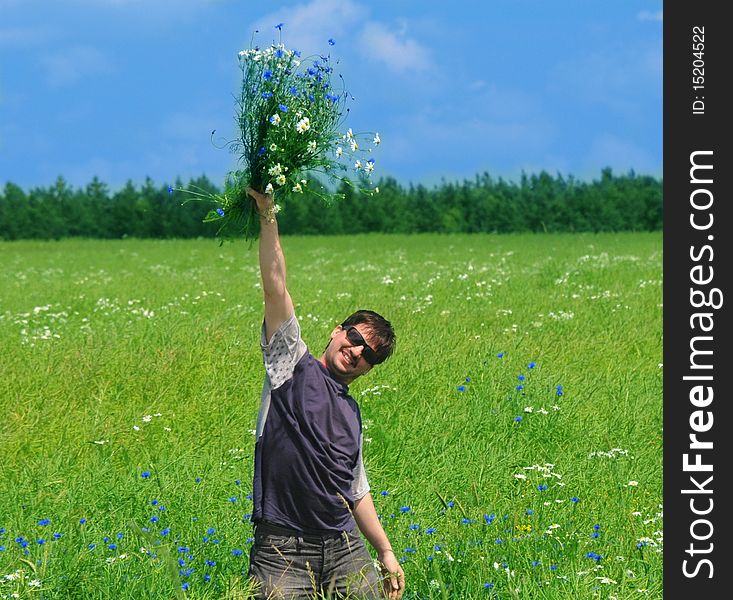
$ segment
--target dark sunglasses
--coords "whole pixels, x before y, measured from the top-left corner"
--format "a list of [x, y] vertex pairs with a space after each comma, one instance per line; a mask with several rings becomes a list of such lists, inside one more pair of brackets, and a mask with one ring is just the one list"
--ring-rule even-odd
[[363, 346], [362, 356], [369, 364], [373, 366], [384, 361], [367, 343], [358, 330], [352, 325], [342, 325], [342, 327], [346, 333], [347, 340], [354, 346]]

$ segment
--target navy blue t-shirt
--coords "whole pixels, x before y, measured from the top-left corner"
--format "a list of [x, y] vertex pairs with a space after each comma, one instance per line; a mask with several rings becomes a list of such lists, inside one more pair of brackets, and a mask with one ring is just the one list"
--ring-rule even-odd
[[358, 405], [348, 393], [348, 387], [335, 380], [324, 366], [309, 352], [301, 339], [297, 320], [294, 315], [276, 331], [268, 342], [263, 335], [262, 345], [264, 361], [267, 373], [258, 421], [255, 460], [252, 521], [256, 522], [261, 519], [307, 532], [317, 533], [352, 530], [354, 526], [352, 514], [355, 500], [369, 492], [361, 458], [361, 419]]

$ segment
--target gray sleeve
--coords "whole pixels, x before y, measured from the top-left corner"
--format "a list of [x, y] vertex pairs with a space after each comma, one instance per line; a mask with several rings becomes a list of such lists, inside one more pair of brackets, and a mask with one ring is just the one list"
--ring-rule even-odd
[[362, 455], [363, 435], [360, 436], [359, 451], [359, 455], [357, 465], [354, 471], [354, 478], [351, 489], [353, 497], [355, 501], [360, 499], [366, 495], [370, 491], [370, 487], [367, 478], [363, 462]]
[[267, 341], [264, 322], [262, 328], [260, 341], [265, 369], [268, 377], [271, 389], [276, 389], [291, 378], [296, 364], [303, 356], [307, 352], [307, 348], [300, 336], [300, 326], [294, 313], [289, 319], [282, 323], [272, 336], [268, 343]]

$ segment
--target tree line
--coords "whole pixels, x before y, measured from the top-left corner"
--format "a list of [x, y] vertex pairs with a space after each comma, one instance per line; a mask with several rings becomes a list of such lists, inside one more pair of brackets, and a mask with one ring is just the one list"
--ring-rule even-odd
[[[367, 195], [343, 183], [338, 190], [345, 197], [329, 206], [312, 193], [288, 197], [278, 218], [281, 233], [302, 235], [381, 232], [399, 233], [556, 232], [649, 231], [662, 229], [662, 181], [653, 177], [629, 173], [618, 175], [606, 168], [598, 179], [587, 182], [544, 172], [523, 176], [516, 182], [493, 178], [487, 173], [459, 182], [443, 182], [430, 188], [423, 185], [401, 185], [393, 178], [384, 178], [377, 182], [379, 193]], [[69, 237], [104, 238], [183, 238], [215, 236], [219, 227], [214, 223], [204, 223], [203, 219], [214, 204], [193, 200], [185, 193], [169, 188], [205, 190], [215, 194], [221, 191], [207, 178], [203, 176], [184, 183], [156, 185], [149, 177], [139, 186], [130, 181], [114, 193], [96, 177], [85, 187], [73, 188], [61, 176], [48, 188], [38, 187], [25, 191], [9, 181], [0, 191], [0, 239], [59, 239]]]

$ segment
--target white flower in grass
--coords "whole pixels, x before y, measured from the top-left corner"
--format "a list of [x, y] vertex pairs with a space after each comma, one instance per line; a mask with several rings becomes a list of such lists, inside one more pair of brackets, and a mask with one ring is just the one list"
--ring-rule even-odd
[[305, 179], [301, 179], [300, 182], [302, 185], [306, 185], [307, 184], [307, 180]]
[[280, 163], [278, 163], [272, 167], [268, 170], [268, 174], [272, 176], [276, 176], [281, 174], [283, 171], [282, 167]]
[[357, 160], [354, 165], [354, 167], [357, 171], [358, 170], [362, 168], [362, 164], [360, 160]]
[[274, 188], [273, 187], [272, 183], [268, 183], [266, 187], [265, 188], [265, 193], [268, 194], [272, 194]]
[[36, 579], [29, 581], [28, 584], [29, 587], [40, 587], [41, 585], [41, 581], [37, 579]]
[[302, 187], [300, 183], [296, 183], [295, 186], [292, 187], [292, 191], [298, 193], [303, 193]]
[[346, 138], [350, 140], [352, 140], [354, 136], [353, 137], [353, 132], [351, 128], [349, 128], [346, 134]]
[[377, 134], [376, 132], [374, 139], [373, 138], [373, 142], [375, 145], [379, 145], [381, 143], [381, 139], [378, 132]]
[[527, 478], [527, 476], [525, 474], [521, 473], [516, 473], [518, 474], [514, 474], [514, 477], [519, 480], [526, 480]]
[[351, 144], [350, 142], [351, 151], [354, 152], [357, 150], [358, 150], [358, 145], [355, 140], [352, 139]]
[[379, 187], [375, 187], [374, 192], [375, 193], [379, 193]]
[[317, 147], [317, 145], [316, 141], [312, 140], [313, 141], [308, 142], [308, 150], [311, 152], [315, 152]]
[[366, 164], [365, 167], [365, 171], [370, 174], [374, 171], [374, 161], [370, 159]]
[[275, 152], [277, 149], [277, 145], [274, 143], [272, 143], [269, 147], [270, 151]]
[[343, 152], [342, 146], [341, 148], [340, 146], [336, 148], [336, 156], [338, 157], [342, 156]]
[[276, 184], [280, 186], [284, 185], [286, 182], [286, 177], [283, 175], [281, 174], [277, 176], [275, 180]]
[[310, 119], [307, 117], [303, 117], [302, 119], [298, 121], [296, 125], [296, 129], [298, 133], [303, 133], [309, 130], [310, 128]]
[[634, 480], [632, 480], [628, 482], [627, 486], [631, 487], [635, 487], [639, 485], [639, 482]]
[[281, 123], [281, 118], [278, 113], [274, 113], [269, 119], [269, 121], [272, 125], [277, 126]]

